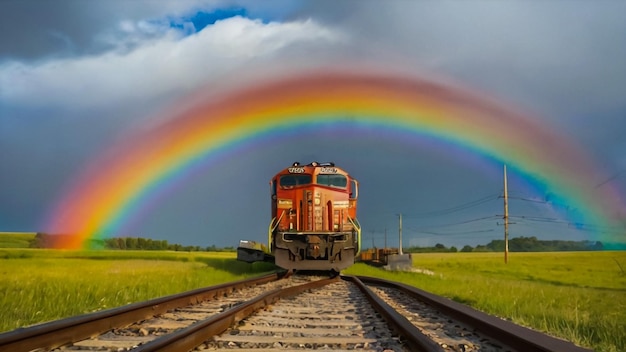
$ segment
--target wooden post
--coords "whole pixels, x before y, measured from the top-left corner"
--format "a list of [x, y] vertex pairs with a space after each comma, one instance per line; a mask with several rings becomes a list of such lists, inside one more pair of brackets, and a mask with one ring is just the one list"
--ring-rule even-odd
[[508, 245], [508, 197], [507, 180], [507, 176], [506, 165], [504, 165], [504, 240], [505, 244], [504, 255], [504, 260], [505, 264], [508, 263], [508, 250], [509, 252]]

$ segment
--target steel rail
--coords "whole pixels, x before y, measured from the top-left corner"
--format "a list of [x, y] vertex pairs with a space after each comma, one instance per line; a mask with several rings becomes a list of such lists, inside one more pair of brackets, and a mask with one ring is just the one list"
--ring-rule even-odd
[[190, 291], [102, 311], [54, 321], [24, 328], [19, 328], [15, 330], [0, 334], [0, 352], [30, 351], [38, 348], [51, 349], [71, 342], [75, 342], [84, 339], [103, 333], [117, 327], [125, 326], [134, 322], [149, 318], [172, 309], [193, 304], [212, 299], [236, 290], [277, 280], [284, 276], [286, 272], [282, 271], [262, 276]]
[[398, 289], [412, 297], [427, 304], [457, 320], [474, 328], [488, 336], [504, 343], [508, 346], [520, 351], [537, 352], [557, 351], [580, 352], [588, 352], [592, 350], [580, 347], [568, 341], [556, 338], [479, 311], [467, 306], [443, 297], [435, 295], [408, 285], [372, 277], [359, 276], [359, 280], [371, 285], [388, 287]]
[[353, 282], [361, 291], [379, 314], [386, 320], [389, 325], [395, 329], [404, 340], [407, 345], [414, 351], [445, 351], [442, 347], [424, 334], [406, 318], [385, 302], [362, 282], [358, 276], [346, 276], [342, 275], [341, 278], [347, 281]]
[[231, 326], [249, 316], [255, 312], [283, 298], [291, 297], [306, 291], [324, 286], [339, 280], [339, 276], [290, 287], [276, 289], [260, 295], [249, 301], [212, 317], [204, 321], [198, 322], [188, 327], [138, 346], [133, 351], [138, 352], [173, 351], [171, 352], [188, 351], [208, 340], [212, 337], [225, 331]]

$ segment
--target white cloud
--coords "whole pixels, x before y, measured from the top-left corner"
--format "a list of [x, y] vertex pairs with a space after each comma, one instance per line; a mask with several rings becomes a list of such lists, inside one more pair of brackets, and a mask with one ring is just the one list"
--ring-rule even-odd
[[122, 23], [132, 40], [137, 40], [140, 44], [133, 50], [124, 54], [114, 50], [98, 56], [54, 60], [37, 64], [27, 64], [19, 62], [9, 62], [0, 66], [0, 102], [6, 104], [52, 106], [99, 106], [152, 98], [164, 94], [192, 89], [232, 70], [266, 59], [274, 59], [282, 53], [289, 54], [290, 47], [303, 44], [314, 47], [333, 45], [346, 40], [342, 34], [332, 29], [324, 27], [312, 20], [308, 20], [280, 23], [273, 22], [269, 23], [239, 17], [235, 17], [216, 22], [194, 35], [183, 38], [172, 29], [157, 39], [152, 35], [159, 29], [146, 23]]

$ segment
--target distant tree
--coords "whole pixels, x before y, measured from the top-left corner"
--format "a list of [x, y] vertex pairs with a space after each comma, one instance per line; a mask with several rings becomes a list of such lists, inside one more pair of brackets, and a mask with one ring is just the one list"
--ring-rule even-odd
[[450, 247], [449, 251], [453, 253], [454, 253], [458, 252], [457, 248], [455, 246], [451, 246], [453, 247]]
[[[483, 247], [486, 247], [486, 250], [478, 250], [481, 251], [494, 251], [499, 252], [504, 251], [504, 240], [493, 240], [486, 245]], [[478, 249], [479, 245], [475, 248]]]
[[473, 252], [489, 252], [491, 251], [489, 247], [484, 245], [478, 245], [474, 248]]
[[104, 244], [104, 248], [109, 249], [118, 249], [117, 240], [117, 238], [107, 238], [103, 240]]
[[47, 247], [49, 240], [48, 235], [44, 233], [39, 232], [37, 233], [36, 233], [35, 237], [31, 242], [30, 244], [31, 248], [47, 248]]
[[138, 249], [137, 240], [136, 238], [128, 237], [126, 239], [126, 248], [129, 249]]
[[470, 245], [465, 245], [461, 250], [461, 252], [471, 252], [473, 251], [473, 247], [469, 246]]
[[181, 251], [183, 247], [181, 246], [183, 245], [177, 244], [172, 244], [174, 245], [170, 245], [170, 250], [179, 251]]

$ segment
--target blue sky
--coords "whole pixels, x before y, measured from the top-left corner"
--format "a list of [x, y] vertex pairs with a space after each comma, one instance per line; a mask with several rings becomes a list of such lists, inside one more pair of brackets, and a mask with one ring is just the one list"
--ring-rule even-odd
[[[441, 2], [373, 1], [202, 1], [155, 2], [63, 1], [56, 3], [8, 0], [0, 3], [0, 231], [38, 231], [44, 218], [86, 164], [127, 132], [158, 124], [157, 115], [204, 86], [218, 91], [232, 85], [252, 84], [255, 77], [349, 63], [409, 68], [411, 74], [460, 85], [539, 116], [545, 124], [572, 140], [592, 157], [606, 178], [597, 180], [598, 188], [608, 179], [623, 195], [626, 188], [626, 100], [626, 36], [626, 3], [619, 1], [568, 1], [495, 3], [491, 1]], [[264, 241], [269, 212], [267, 182], [275, 172], [295, 161], [334, 161], [362, 181], [360, 212], [366, 243], [382, 244], [386, 228], [392, 246], [397, 232], [397, 213], [404, 213], [405, 245], [474, 245], [502, 238], [501, 165], [464, 150], [459, 151], [441, 141], [398, 139], [371, 131], [357, 136], [342, 135], [339, 131], [314, 130], [241, 153], [189, 178], [123, 227], [128, 235], [164, 239], [189, 245], [236, 245], [239, 238]], [[519, 218], [511, 229], [512, 236], [535, 236], [547, 239], [597, 239], [601, 235], [574, 225], [565, 207], [540, 201], [549, 196], [549, 190], [537, 190], [512, 170], [510, 175], [511, 213]], [[239, 185], [234, 195], [223, 186], [232, 183]], [[234, 214], [246, 213], [245, 221]], [[241, 171], [258, 170], [253, 175]]]
[[249, 17], [245, 8], [229, 8], [225, 9], [215, 9], [210, 12], [200, 10], [188, 16], [169, 18], [169, 27], [181, 30], [187, 35], [199, 32], [207, 26], [215, 24], [217, 21], [237, 16], [244, 17]]

